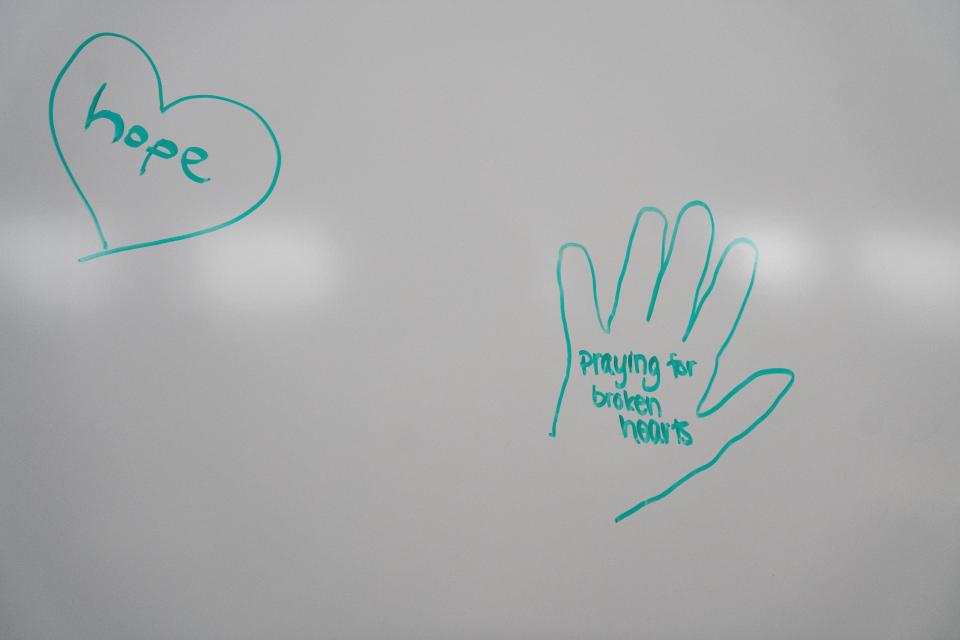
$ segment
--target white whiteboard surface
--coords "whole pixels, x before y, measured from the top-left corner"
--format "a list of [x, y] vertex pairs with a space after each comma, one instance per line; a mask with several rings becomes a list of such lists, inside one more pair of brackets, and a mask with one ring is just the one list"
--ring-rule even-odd
[[[959, 275], [960, 12], [954, 3], [68, 3], [7, 1], [0, 11], [0, 639], [204, 638], [956, 638], [960, 630], [960, 432], [955, 415]], [[669, 242], [679, 212], [691, 201], [708, 205], [716, 226], [708, 279], [724, 246], [745, 236], [759, 249], [755, 281], [716, 385], [728, 388], [757, 369], [787, 368], [796, 380], [769, 416], [669, 494], [615, 522], [616, 517], [708, 462], [786, 387], [786, 373], [762, 379], [758, 399], [694, 432], [692, 446], [650, 443], [591, 400], [592, 385], [615, 392], [614, 376], [580, 369], [579, 350], [660, 355], [663, 407], [665, 422], [691, 397], [667, 374], [673, 334], [644, 323], [650, 285], [664, 259], [650, 231], [640, 232], [610, 336], [574, 333], [608, 321], [633, 224], [645, 206], [663, 212]], [[230, 96], [259, 115], [215, 101], [173, 123], [201, 99], [159, 112], [149, 63], [127, 41], [102, 37], [75, 59], [52, 101], [56, 77], [85, 40], [105, 31], [129, 37], [156, 63], [167, 104], [181, 96]], [[595, 268], [598, 309], [592, 309], [586, 255], [572, 247], [561, 273], [571, 327], [571, 373], [555, 436], [550, 437], [567, 360], [557, 261], [565, 242], [584, 246]], [[102, 118], [84, 129], [92, 94], [105, 82], [101, 105], [150, 130], [150, 142], [109, 142], [113, 125]], [[260, 206], [220, 230], [78, 261], [94, 253], [219, 225], [265, 194], [276, 166], [276, 182]], [[674, 274], [695, 286], [697, 233], [693, 216]], [[142, 161], [161, 134], [176, 142], [179, 156]], [[51, 137], [51, 112], [69, 165], [89, 202], [73, 186]], [[731, 287], [747, 282], [749, 263], [731, 259]], [[188, 144], [210, 150], [208, 161], [181, 165]], [[692, 383], [702, 389], [712, 364], [698, 355]], [[734, 297], [702, 318], [731, 317]]]

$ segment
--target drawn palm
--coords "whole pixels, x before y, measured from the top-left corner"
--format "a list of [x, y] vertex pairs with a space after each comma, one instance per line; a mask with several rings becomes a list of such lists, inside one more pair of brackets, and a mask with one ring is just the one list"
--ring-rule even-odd
[[[639, 469], [642, 499], [615, 517], [618, 523], [651, 503], [661, 500], [689, 480], [713, 466], [731, 446], [749, 434], [771, 414], [795, 382], [794, 372], [785, 368], [759, 368], [720, 394], [720, 363], [740, 324], [755, 281], [759, 251], [751, 240], [736, 238], [724, 248], [710, 272], [715, 232], [714, 215], [704, 202], [693, 201], [681, 208], [668, 243], [666, 216], [657, 208], [645, 208], [638, 213], [630, 233], [607, 320], [602, 319], [594, 264], [585, 246], [571, 242], [561, 246], [556, 267], [567, 360], [549, 436], [556, 437], [565, 398], [570, 398], [569, 385], [583, 388], [576, 395], [580, 404], [589, 396], [592, 409], [599, 408], [608, 428], [600, 432], [615, 457], [629, 460], [630, 469]], [[643, 378], [640, 358], [635, 373], [604, 375], [592, 354], [602, 353], [623, 354], [642, 354], [650, 359], [650, 369]], [[624, 406], [622, 399], [654, 398], [653, 415]], [[666, 365], [672, 353], [685, 365]], [[614, 327], [621, 342], [611, 347]]]

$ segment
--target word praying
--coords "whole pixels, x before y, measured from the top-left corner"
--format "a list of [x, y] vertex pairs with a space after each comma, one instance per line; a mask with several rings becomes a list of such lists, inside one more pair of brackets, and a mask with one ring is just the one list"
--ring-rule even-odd
[[[639, 353], [629, 352], [619, 356], [608, 353], [589, 352], [583, 349], [579, 350], [581, 373], [585, 376], [590, 368], [595, 375], [603, 374], [620, 377], [615, 382], [616, 389], [624, 389], [627, 384], [629, 374], [634, 374], [642, 376], [642, 386], [644, 391], [651, 392], [659, 388], [661, 380], [659, 359], [656, 355], [648, 356]], [[651, 379], [648, 383], [648, 375]]]
[[[122, 117], [119, 113], [105, 109], [98, 109], [100, 99], [107, 85], [104, 82], [94, 96], [89, 107], [84, 129], [88, 130], [92, 123], [98, 120], [106, 120], [113, 124], [114, 130], [114, 135], [111, 143], [115, 143], [123, 137], [124, 143], [131, 148], [137, 148], [146, 143], [149, 137], [149, 133], [143, 126], [136, 124], [131, 126], [124, 137], [125, 124]], [[180, 158], [181, 168], [185, 176], [194, 182], [203, 184], [211, 178], [198, 176], [190, 167], [205, 161], [208, 157], [207, 151], [201, 147], [191, 146], [185, 149]], [[162, 159], [169, 159], [175, 157], [178, 152], [178, 146], [171, 140], [161, 137], [145, 149], [146, 155], [140, 167], [139, 175], [143, 175], [151, 158], [155, 156]]]

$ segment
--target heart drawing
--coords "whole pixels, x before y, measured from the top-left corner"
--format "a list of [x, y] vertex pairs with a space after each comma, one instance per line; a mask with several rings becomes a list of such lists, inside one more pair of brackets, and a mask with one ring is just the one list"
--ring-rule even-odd
[[[101, 244], [100, 250], [80, 258], [81, 262], [111, 254], [180, 241], [221, 230], [245, 218], [262, 206], [271, 195], [278, 180], [281, 164], [281, 153], [278, 141], [269, 123], [252, 107], [231, 98], [210, 94], [187, 95], [166, 103], [159, 70], [146, 50], [130, 37], [116, 33], [105, 32], [93, 35], [81, 43], [66, 62], [56, 77], [51, 89], [48, 108], [49, 123], [55, 149], [71, 183], [79, 195], [91, 217]], [[101, 217], [79, 182], [64, 153], [54, 119], [54, 111], [61, 83], [74, 64], [88, 46], [101, 39], [132, 45], [147, 61], [155, 77], [160, 116], [179, 105], [204, 103], [226, 105], [238, 108], [253, 116], [269, 137], [275, 156], [275, 162], [268, 186], [252, 203], [240, 206], [232, 205], [224, 212], [220, 222], [155, 238], [123, 244], [110, 244]], [[127, 147], [147, 152], [140, 169], [140, 175], [144, 174], [151, 158], [170, 159], [180, 155], [179, 162], [185, 177], [194, 183], [204, 184], [210, 178], [204, 177], [201, 164], [207, 157], [207, 151], [200, 147], [188, 147], [181, 151], [173, 140], [163, 139], [148, 141], [149, 132], [142, 126], [131, 122], [126, 130], [127, 135], [123, 140]], [[125, 130], [122, 116], [98, 104], [107, 83], [102, 83], [87, 113], [86, 129], [95, 121], [104, 121], [99, 125], [105, 132], [112, 123], [114, 129], [113, 143], [119, 141]]]

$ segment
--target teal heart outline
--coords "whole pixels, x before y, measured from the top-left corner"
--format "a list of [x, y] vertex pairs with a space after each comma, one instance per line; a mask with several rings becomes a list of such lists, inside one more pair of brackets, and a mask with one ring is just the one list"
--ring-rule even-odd
[[[102, 250], [80, 258], [80, 262], [88, 261], [102, 256], [184, 240], [217, 231], [234, 224], [254, 212], [270, 197], [278, 180], [281, 164], [281, 151], [276, 137], [268, 122], [252, 107], [233, 99], [212, 94], [197, 94], [184, 96], [165, 104], [163, 96], [163, 89], [159, 71], [153, 60], [144, 48], [132, 38], [118, 33], [102, 32], [89, 37], [81, 43], [69, 58], [58, 74], [51, 89], [48, 108], [49, 123], [56, 152], [73, 186], [80, 196], [93, 221], [102, 245]], [[56, 95], [63, 77], [82, 51], [93, 42], [104, 37], [117, 38], [131, 44], [139, 50], [149, 63], [154, 73], [158, 88], [159, 108], [162, 114], [177, 105], [192, 100], [204, 99], [225, 102], [241, 108], [254, 115], [264, 127], [273, 143], [276, 153], [276, 166], [269, 186], [260, 198], [251, 206], [238, 215], [226, 221], [194, 231], [154, 240], [114, 247], [110, 247], [104, 234], [97, 214], [77, 181], [64, 156], [58, 139], [54, 118], [54, 107]]]

